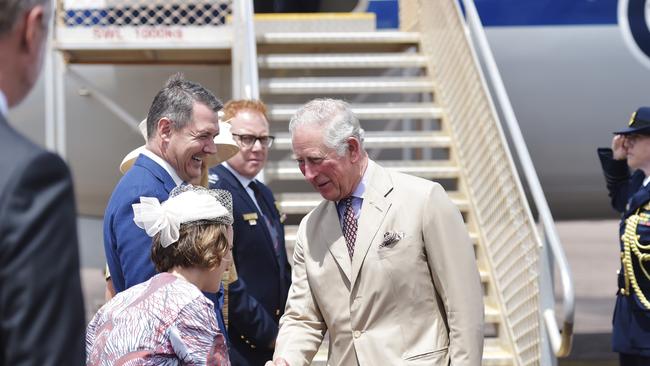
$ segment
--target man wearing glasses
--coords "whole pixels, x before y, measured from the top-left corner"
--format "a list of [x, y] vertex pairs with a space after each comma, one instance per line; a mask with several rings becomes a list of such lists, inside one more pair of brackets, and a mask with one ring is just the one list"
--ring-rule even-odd
[[230, 356], [232, 365], [263, 365], [273, 354], [279, 319], [283, 314], [291, 279], [291, 272], [285, 248], [283, 224], [272, 193], [266, 185], [255, 178], [264, 167], [274, 137], [269, 135], [269, 128], [265, 105], [261, 101], [245, 100], [234, 100], [225, 104], [223, 120], [230, 120], [232, 136], [240, 147], [240, 151], [226, 162], [209, 170], [210, 187], [228, 190], [233, 196], [234, 235], [233, 256], [239, 279], [231, 285], [228, 307], [229, 324], [228, 329], [231, 342]]
[[618, 289], [613, 321], [612, 343], [614, 351], [620, 354], [620, 365], [625, 366], [650, 365], [650, 201], [650, 126], [650, 107], [641, 107], [632, 115], [627, 129], [615, 132], [611, 148], [599, 148], [598, 153], [600, 158], [613, 208], [621, 214], [620, 236], [621, 266], [618, 276]]

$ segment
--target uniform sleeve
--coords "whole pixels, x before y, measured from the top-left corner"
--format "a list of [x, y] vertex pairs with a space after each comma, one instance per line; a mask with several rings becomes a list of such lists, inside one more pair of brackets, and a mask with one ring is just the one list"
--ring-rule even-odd
[[308, 366], [318, 350], [327, 329], [325, 322], [313, 296], [306, 270], [303, 246], [307, 239], [304, 232], [307, 219], [303, 219], [299, 228], [294, 253], [294, 263], [292, 275], [292, 282], [289, 292], [285, 312], [280, 320], [280, 328], [273, 358], [282, 357], [292, 366]]
[[57, 155], [43, 152], [29, 161], [10, 183], [5, 191], [4, 206], [0, 208], [0, 319], [0, 358], [5, 365], [85, 365], [85, 316], [80, 279], [75, 205], [72, 182], [67, 166]]
[[427, 254], [427, 258], [435, 286], [444, 304], [449, 328], [449, 352], [451, 365], [480, 365], [482, 360], [484, 311], [483, 294], [475, 258], [469, 236], [461, 215], [440, 185], [435, 184], [429, 195], [422, 225], [424, 229], [423, 235]]
[[624, 212], [629, 197], [631, 192], [629, 192], [630, 172], [626, 160], [615, 160], [613, 157], [613, 151], [609, 148], [599, 148], [597, 152], [599, 157], [606, 182], [606, 185], [611, 202], [612, 207], [619, 212]]
[[224, 335], [221, 333], [217, 324], [213, 307], [208, 305], [205, 298], [198, 298], [185, 306], [170, 329], [170, 339], [172, 347], [183, 365], [189, 365], [230, 366], [229, 357]]
[[277, 335], [278, 327], [270, 313], [247, 291], [245, 281], [241, 278], [229, 285], [229, 294], [230, 298], [229, 305], [229, 317], [233, 324], [237, 324], [237, 330], [242, 334], [246, 334], [251, 342], [257, 346], [271, 349]]

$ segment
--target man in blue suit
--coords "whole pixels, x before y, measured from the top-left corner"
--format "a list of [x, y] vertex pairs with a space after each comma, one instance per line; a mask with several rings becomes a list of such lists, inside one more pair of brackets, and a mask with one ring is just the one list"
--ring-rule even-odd
[[285, 248], [283, 224], [272, 193], [266, 185], [255, 179], [266, 163], [273, 136], [270, 137], [266, 108], [261, 101], [238, 100], [229, 102], [224, 106], [224, 120], [230, 119], [232, 136], [240, 147], [240, 152], [225, 163], [210, 170], [210, 187], [228, 190], [233, 196], [234, 235], [233, 256], [239, 279], [236, 285], [231, 285], [230, 297], [228, 306], [229, 322], [228, 330], [231, 341], [231, 361], [234, 366], [245, 365], [263, 365], [273, 354], [279, 319], [283, 314], [291, 278], [290, 268]]
[[[169, 79], [164, 87], [154, 98], [147, 117], [147, 143], [133, 165], [119, 181], [110, 198], [104, 217], [104, 246], [107, 262], [114, 288], [118, 293], [132, 286], [145, 281], [157, 273], [150, 259], [151, 238], [133, 222], [133, 213], [132, 204], [139, 202], [141, 196], [155, 197], [162, 201], [167, 199], [171, 190], [178, 185], [185, 183], [199, 184], [205, 164], [217, 153], [214, 138], [219, 132], [217, 112], [222, 108], [222, 103], [208, 90], [196, 83], [182, 79], [182, 75], [176, 74]], [[214, 303], [221, 329], [225, 332], [217, 294], [206, 294]]]
[[613, 350], [619, 353], [621, 366], [633, 366], [650, 365], [650, 276], [650, 251], [647, 247], [650, 243], [650, 171], [650, 107], [641, 107], [632, 116], [627, 129], [616, 132], [612, 142], [612, 148], [599, 148], [598, 153], [600, 158], [613, 208], [621, 214], [620, 232], [621, 244], [621, 267], [618, 277], [618, 289], [613, 321]]

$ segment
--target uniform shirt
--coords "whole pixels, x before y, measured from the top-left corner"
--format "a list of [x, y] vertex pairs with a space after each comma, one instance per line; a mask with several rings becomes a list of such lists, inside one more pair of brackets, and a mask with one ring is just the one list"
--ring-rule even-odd
[[0, 89], [0, 115], [5, 116], [7, 115], [8, 111], [8, 103], [5, 94]]

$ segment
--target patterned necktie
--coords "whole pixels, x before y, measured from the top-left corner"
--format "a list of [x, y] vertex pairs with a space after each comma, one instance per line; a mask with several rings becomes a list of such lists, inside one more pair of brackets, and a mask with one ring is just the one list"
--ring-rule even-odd
[[253, 190], [256, 200], [267, 228], [272, 239], [274, 249], [277, 255], [279, 248], [278, 231], [272, 221], [273, 215], [272, 217], [271, 211], [266, 202], [261, 192], [259, 187], [254, 180], [249, 183], [249, 187]]
[[354, 208], [353, 210], [352, 201], [353, 197], [351, 196], [342, 200], [344, 207], [343, 234], [346, 241], [347, 246], [350, 257], [352, 259], [356, 240], [358, 225], [357, 219], [355, 217]]

